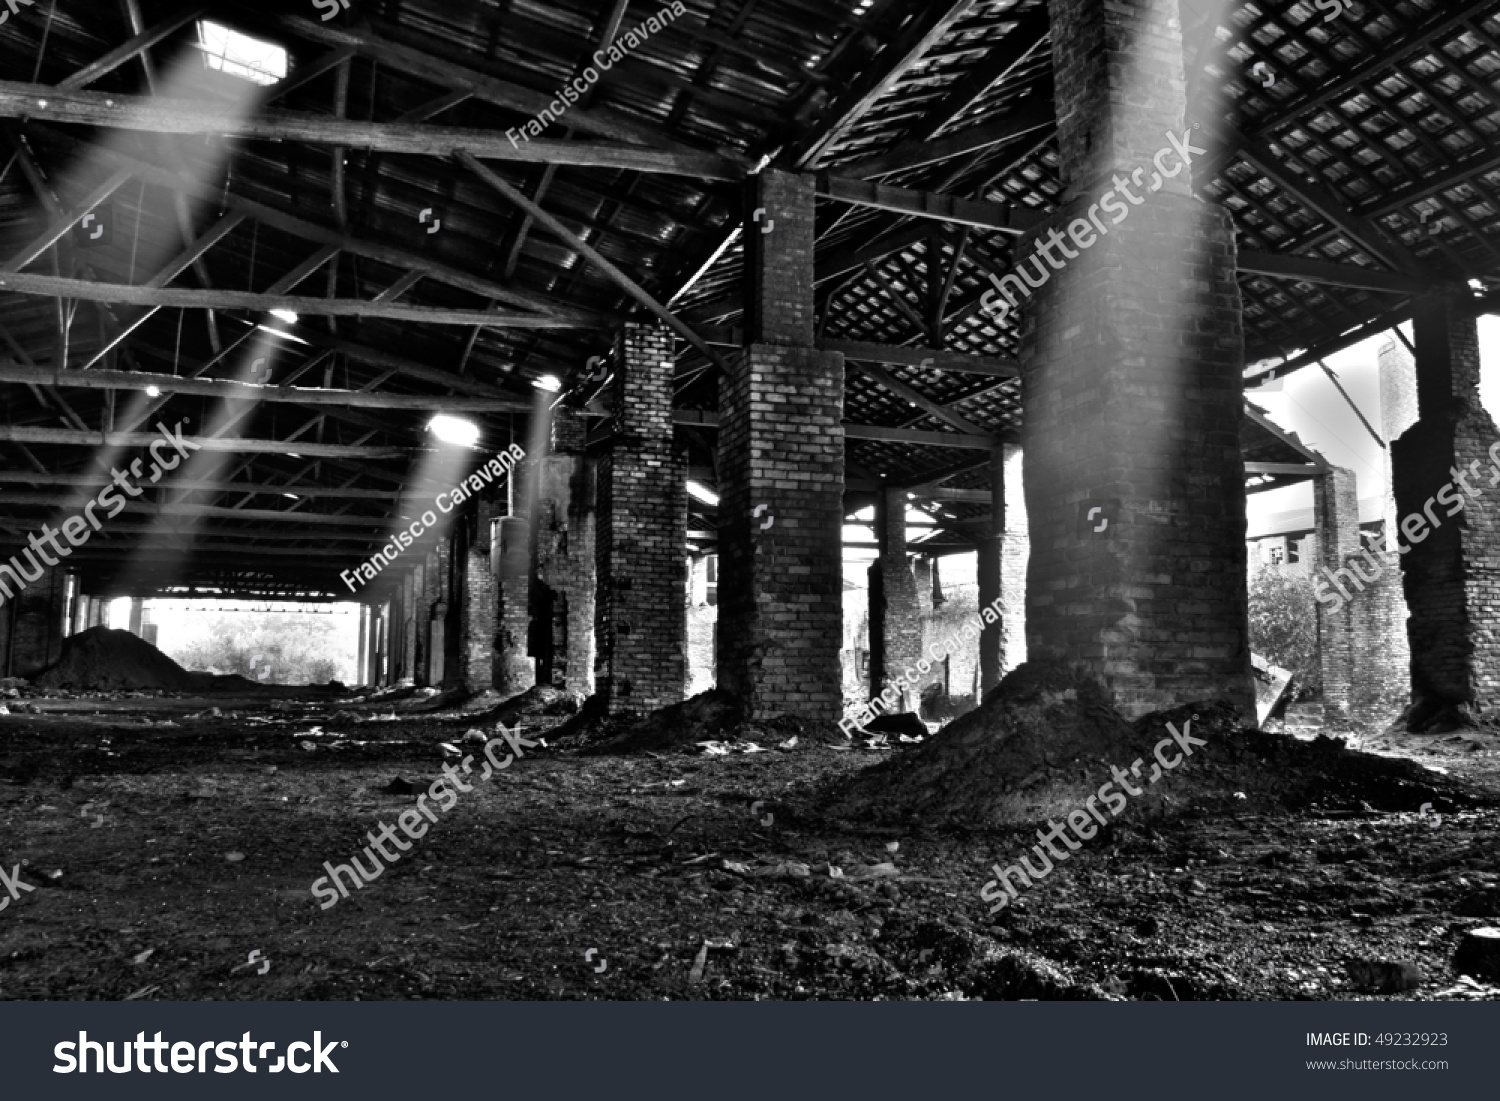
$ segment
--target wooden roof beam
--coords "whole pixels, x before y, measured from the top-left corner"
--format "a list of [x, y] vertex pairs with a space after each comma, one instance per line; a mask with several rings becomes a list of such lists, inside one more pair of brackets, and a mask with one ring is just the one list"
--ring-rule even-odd
[[130, 305], [198, 309], [239, 309], [266, 312], [277, 308], [312, 316], [369, 317], [426, 324], [528, 329], [581, 328], [576, 321], [532, 314], [496, 313], [477, 310], [454, 310], [373, 302], [355, 299], [327, 299], [211, 289], [159, 287], [104, 283], [23, 273], [0, 276], [0, 291]]
[[537, 222], [601, 270], [623, 290], [722, 370], [724, 362], [701, 336], [600, 253], [567, 227], [467, 152], [458, 152], [457, 159], [483, 182], [528, 214]]
[[52, 86], [0, 81], [0, 117], [21, 118], [157, 133], [201, 134], [278, 141], [293, 141], [370, 150], [375, 152], [446, 157], [463, 152], [493, 160], [606, 168], [687, 176], [702, 179], [736, 181], [746, 175], [744, 166], [717, 153], [675, 151], [609, 142], [579, 142], [546, 140], [518, 141], [499, 131], [412, 124], [373, 123], [302, 112], [268, 111], [246, 116], [195, 101], [64, 90]]
[[356, 237], [211, 186], [107, 148], [88, 146], [116, 163], [131, 169], [137, 177], [157, 186], [172, 189], [212, 205], [240, 212], [256, 221], [316, 244], [332, 245], [345, 252], [405, 270], [420, 272], [426, 278], [489, 298], [556, 317], [575, 319], [586, 325], [600, 325], [603, 319], [595, 313], [570, 307], [457, 269], [404, 247], [372, 239]]
[[248, 400], [307, 405], [323, 405], [378, 409], [428, 410], [457, 413], [506, 412], [529, 413], [533, 403], [518, 399], [414, 394], [280, 386], [149, 373], [106, 370], [51, 370], [0, 361], [0, 382], [48, 384], [55, 387], [106, 390], [143, 390], [152, 385], [165, 394], [178, 393], [228, 400]]
[[819, 172], [815, 178], [816, 193], [821, 197], [906, 215], [1003, 232], [1019, 236], [1041, 225], [1048, 218], [1045, 212], [1014, 204], [1003, 204], [895, 187]]

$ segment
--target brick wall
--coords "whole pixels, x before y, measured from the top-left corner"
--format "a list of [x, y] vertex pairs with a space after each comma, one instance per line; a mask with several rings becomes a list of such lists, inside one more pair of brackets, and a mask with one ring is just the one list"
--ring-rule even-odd
[[686, 461], [673, 450], [671, 414], [674, 339], [668, 330], [627, 324], [616, 349], [617, 364], [612, 389], [611, 443], [598, 460], [595, 550], [597, 591], [595, 607], [596, 684], [610, 711], [657, 709], [683, 700], [687, 682], [686, 633]]

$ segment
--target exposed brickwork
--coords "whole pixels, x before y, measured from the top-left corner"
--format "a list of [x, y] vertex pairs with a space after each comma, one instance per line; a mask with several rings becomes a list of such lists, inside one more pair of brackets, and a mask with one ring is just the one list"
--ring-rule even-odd
[[[1404, 557], [1404, 589], [1410, 616], [1408, 621], [1414, 701], [1428, 706], [1461, 705], [1480, 714], [1490, 714], [1500, 700], [1500, 490], [1489, 484], [1492, 445], [1500, 441], [1500, 431], [1478, 400], [1479, 352], [1476, 320], [1453, 317], [1447, 300], [1435, 297], [1422, 303], [1414, 315], [1420, 419], [1392, 445], [1396, 507], [1405, 524], [1408, 517], [1426, 513], [1440, 523]], [[1474, 461], [1482, 475], [1468, 482], [1483, 494], [1467, 498], [1464, 510], [1451, 517], [1452, 495], [1466, 496], [1457, 484], [1444, 502], [1434, 498], [1453, 478], [1451, 467], [1463, 471]]]
[[686, 462], [673, 450], [671, 412], [674, 338], [667, 330], [627, 324], [616, 349], [611, 443], [598, 460], [596, 488], [596, 692], [604, 697], [609, 712], [656, 709], [683, 700], [687, 682], [686, 629]]
[[815, 345], [814, 266], [814, 193], [811, 179], [775, 170], [766, 170], [751, 178], [752, 206], [747, 218], [758, 208], [766, 211], [759, 222], [749, 222], [745, 236], [745, 329], [747, 342], [809, 348]]
[[[1243, 344], [1233, 228], [1226, 213], [1188, 198], [1158, 193], [1051, 279], [1023, 309], [1025, 496], [1031, 541], [1026, 620], [1028, 654], [1086, 662], [1105, 678], [1120, 709], [1130, 715], [1206, 698], [1224, 698], [1253, 716], [1245, 561], [1246, 505], [1240, 444]], [[1105, 537], [1080, 530], [1080, 504], [1089, 501], [1119, 500], [1120, 513]], [[1065, 209], [1053, 225], [1062, 227], [1085, 213], [1087, 196]]]
[[593, 469], [583, 453], [586, 434], [584, 419], [569, 409], [556, 409], [552, 429], [552, 453], [543, 461], [535, 522], [537, 571], [551, 607], [546, 628], [551, 634], [545, 658], [539, 657], [539, 676], [551, 685], [587, 695], [594, 693], [595, 531]]
[[1004, 670], [1008, 672], [1026, 661], [1026, 579], [1029, 556], [1029, 532], [1024, 494], [1022, 450], [1018, 445], [1005, 445], [1005, 532], [1002, 560], [1001, 594], [1003, 598]]
[[493, 528], [492, 539], [499, 538], [504, 546], [491, 545], [491, 564], [496, 576], [497, 605], [495, 690], [506, 698], [520, 694], [536, 684], [536, 665], [531, 649], [533, 572], [530, 484], [538, 476], [536, 456], [515, 463], [505, 480], [503, 495], [508, 504], [507, 516]]
[[429, 612], [426, 630], [428, 638], [426, 684], [437, 687], [447, 687], [447, 674], [453, 667], [453, 660], [456, 654], [452, 640], [454, 636], [449, 627], [449, 610], [451, 606], [452, 559], [451, 539], [445, 536], [437, 542], [428, 556], [427, 572], [429, 595]]
[[1362, 543], [1359, 526], [1357, 481], [1353, 471], [1335, 467], [1317, 479], [1314, 488], [1315, 538], [1307, 541], [1314, 560], [1313, 580], [1324, 599], [1316, 602], [1324, 706], [1330, 720], [1345, 717], [1368, 722], [1388, 722], [1406, 702], [1409, 655], [1405, 641], [1405, 605], [1401, 595], [1401, 568]]
[[[1126, 176], [1168, 145], [1167, 131], [1181, 132], [1186, 107], [1178, 0], [1049, 0], [1065, 198], [1061, 211], [1015, 253], [1042, 286], [1021, 302], [1026, 502], [1032, 549], [1028, 568], [1027, 653], [1085, 663], [1105, 680], [1118, 708], [1131, 715], [1203, 698], [1223, 698], [1253, 717], [1245, 562], [1246, 502], [1240, 442], [1244, 342], [1233, 223], [1225, 211], [1192, 199], [1187, 171], [1153, 194], [1142, 186], [1139, 206], [1115, 196], [1128, 213], [1099, 236], [1087, 217], [1117, 172]], [[1114, 500], [1121, 504], [1107, 536], [1082, 530], [1080, 504]], [[1060, 259], [1049, 266], [1036, 251], [1052, 230], [1064, 235], [1080, 220], [1091, 245], [1055, 249]]]
[[[881, 545], [880, 557], [869, 568], [870, 618], [870, 698], [878, 697], [888, 684], [899, 679], [921, 659], [922, 633], [916, 582], [906, 551], [906, 516], [907, 496], [905, 488], [885, 488], [876, 510], [877, 537]], [[916, 709], [917, 697], [913, 695], [905, 701], [907, 711]]]
[[488, 691], [495, 686], [496, 661], [495, 640], [497, 627], [498, 601], [496, 579], [491, 567], [490, 522], [496, 511], [494, 504], [482, 498], [476, 498], [474, 512], [455, 527], [456, 556], [461, 565], [460, 650], [456, 673], [459, 683], [470, 691]]
[[843, 452], [843, 357], [810, 349], [755, 345], [736, 356], [720, 386], [720, 619], [718, 663], [720, 685], [744, 695], [756, 716], [790, 713], [836, 724], [842, 712], [838, 647], [841, 639]]
[[67, 571], [48, 567], [40, 577], [0, 605], [0, 617], [8, 626], [4, 641], [6, 648], [0, 668], [6, 670], [2, 675], [31, 677], [60, 658], [67, 612]]
[[[1003, 447], [992, 448], [990, 468], [991, 516], [989, 537], [980, 541], [978, 556], [979, 609], [990, 606], [1003, 597], [1003, 566], [1004, 562], [1006, 510], [1007, 506]], [[980, 638], [981, 696], [998, 685], [1003, 674], [1005, 621], [1003, 613], [1000, 620], [984, 626]]]
[[[1179, 0], [1048, 0], [1055, 79], [1058, 140], [1066, 189], [1064, 202], [1109, 187], [1108, 179], [1123, 166], [1142, 164], [1165, 143], [1165, 131], [1182, 128], [1185, 102], [1184, 51], [1179, 14]], [[1169, 193], [1190, 196], [1188, 173], [1182, 173], [1162, 188]]]

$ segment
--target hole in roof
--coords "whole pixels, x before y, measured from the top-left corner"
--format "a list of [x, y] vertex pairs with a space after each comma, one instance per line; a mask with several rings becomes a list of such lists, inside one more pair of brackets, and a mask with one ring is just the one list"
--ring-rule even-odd
[[209, 68], [249, 80], [262, 85], [272, 85], [285, 77], [288, 69], [288, 55], [284, 47], [248, 36], [225, 26], [206, 20], [198, 22], [199, 45]]

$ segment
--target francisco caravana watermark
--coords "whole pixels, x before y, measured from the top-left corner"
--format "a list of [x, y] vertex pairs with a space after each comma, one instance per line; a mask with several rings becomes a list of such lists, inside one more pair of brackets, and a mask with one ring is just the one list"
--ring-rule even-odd
[[674, 19], [687, 13], [682, 0], [672, 0], [671, 4], [665, 7], [632, 30], [627, 30], [605, 50], [595, 51], [592, 56], [593, 65], [589, 65], [583, 72], [560, 90], [557, 97], [541, 112], [522, 127], [507, 129], [506, 134], [514, 147], [518, 147], [518, 136], [528, 142], [542, 133], [548, 125], [554, 122], [589, 91], [601, 78], [602, 72], [610, 69], [631, 51], [644, 44], [652, 34], [659, 32]]
[[[1451, 480], [1426, 501], [1421, 512], [1409, 514], [1399, 523], [1399, 529], [1409, 542], [1403, 547], [1389, 531], [1385, 532], [1380, 550], [1386, 557], [1386, 565], [1393, 564], [1397, 556], [1409, 553], [1413, 546], [1422, 542], [1441, 525], [1441, 519], [1432, 512], [1435, 504], [1447, 506], [1445, 517], [1451, 517], [1464, 510], [1467, 502], [1454, 488], [1454, 481], [1462, 486], [1466, 497], [1483, 497], [1483, 490], [1469, 484], [1469, 479], [1480, 477], [1480, 460], [1472, 460], [1465, 469], [1450, 467]], [[1365, 545], [1359, 553], [1372, 567], [1373, 573], [1367, 577], [1356, 563], [1354, 555], [1348, 558], [1345, 566], [1330, 572], [1326, 566], [1321, 568], [1325, 577], [1316, 578], [1315, 597], [1321, 603], [1333, 605], [1331, 611], [1336, 614], [1352, 596], [1338, 579], [1342, 576], [1359, 592], [1382, 577], [1384, 567]], [[1500, 483], [1500, 442], [1491, 445], [1488, 454], [1491, 464], [1491, 473], [1488, 484], [1492, 487]], [[1330, 582], [1343, 597], [1334, 596], [1329, 589]]]
[[[137, 458], [131, 463], [128, 473], [119, 469], [112, 470], [112, 481], [95, 498], [84, 505], [81, 514], [68, 517], [57, 530], [44, 522], [40, 535], [34, 532], [28, 536], [29, 548], [20, 555], [12, 556], [8, 563], [0, 562], [0, 605], [15, 595], [4, 575], [14, 582], [18, 593], [42, 577], [46, 569], [59, 565], [61, 559], [71, 556], [73, 549], [83, 547], [103, 523], [93, 510], [101, 507], [107, 509], [104, 519], [113, 519], [128, 506], [120, 491], [130, 498], [139, 498], [144, 491], [131, 482], [131, 477], [141, 480], [143, 459]], [[171, 432], [159, 423], [155, 426], [162, 438], [152, 442], [148, 449], [153, 462], [147, 484], [156, 484], [163, 474], [175, 470], [182, 460], [202, 446], [183, 437], [182, 426], [190, 422], [184, 419]], [[157, 450], [165, 445], [179, 453], [166, 452], [170, 462]], [[21, 563], [23, 557], [35, 573], [28, 573]], [[71, 545], [65, 548], [58, 540], [60, 534]], [[42, 547], [49, 545], [55, 557]]]
[[[408, 549], [438, 522], [437, 515], [429, 508], [406, 529], [395, 534], [387, 544], [351, 573], [347, 570], [340, 571], [340, 577], [352, 592], [356, 591], [356, 578], [366, 583], [373, 581], [381, 570], [392, 563], [404, 550]], [[508, 450], [495, 457], [453, 489], [439, 494], [433, 502], [439, 510], [447, 514], [501, 476], [510, 473], [515, 463], [524, 460], [526, 452], [513, 443]]]
[[[1065, 833], [1062, 825], [1049, 819], [1047, 832], [1037, 830], [1040, 843], [1031, 849], [1045, 866], [1034, 869], [1028, 854], [1021, 857], [1021, 863], [1003, 868], [997, 864], [991, 867], [998, 879], [985, 882], [979, 894], [983, 901], [996, 903], [988, 913], [993, 914], [1005, 908], [1020, 893], [1010, 877], [1015, 876], [1025, 888], [1049, 875], [1054, 866], [1051, 856], [1063, 862], [1086, 841], [1096, 836], [1098, 825], [1105, 825], [1123, 811], [1128, 804], [1127, 795], [1139, 797], [1144, 789], [1133, 786], [1129, 777], [1139, 778], [1144, 762], [1137, 758], [1128, 772], [1111, 765], [1113, 780], [1105, 783], [1085, 801], [1085, 809], [1075, 809], [1066, 816], [1066, 825], [1080, 841], [1076, 842]], [[1185, 756], [1192, 756], [1192, 747], [1207, 745], [1206, 741], [1190, 735], [1191, 720], [1186, 720], [1180, 732], [1171, 722], [1166, 725], [1171, 737], [1162, 739], [1154, 748], [1155, 763], [1146, 782], [1149, 786], [1180, 765]], [[1169, 761], [1164, 753], [1175, 742], [1184, 751]], [[1103, 802], [1110, 816], [1107, 820], [1096, 802]], [[1059, 850], [1053, 842], [1061, 840], [1067, 848]], [[1113, 790], [1117, 783], [1126, 794]]]
[[961, 627], [946, 637], [928, 644], [925, 651], [931, 660], [920, 660], [915, 667], [908, 666], [899, 677], [890, 681], [879, 696], [839, 722], [839, 728], [846, 737], [850, 736], [850, 727], [862, 729], [871, 720], [892, 710], [899, 705], [903, 691], [914, 686], [947, 654], [979, 638], [983, 627], [1000, 621], [999, 609], [1005, 605], [1003, 597], [997, 599]]
[[[326, 911], [351, 894], [340, 877], [347, 874], [356, 890], [380, 877], [386, 869], [372, 849], [378, 851], [388, 864], [394, 864], [413, 845], [400, 839], [393, 827], [382, 821], [378, 833], [366, 832], [371, 844], [362, 851], [370, 859], [371, 871], [366, 871], [357, 854], [351, 858], [351, 863], [336, 866], [326, 861], [323, 866], [328, 875], [315, 880], [310, 887], [313, 894], [323, 900], [319, 908]], [[445, 814], [458, 804], [458, 793], [473, 791], [473, 785], [465, 784], [452, 764], [446, 762], [442, 767], [444, 776], [434, 781], [426, 792], [417, 796], [417, 808], [402, 811], [398, 818], [400, 829], [413, 841], [420, 840], [438, 820], [436, 815], [426, 804], [431, 798]], [[519, 724], [515, 730], [508, 730], [501, 724], [501, 736], [489, 740], [483, 748], [487, 760], [480, 777], [487, 781], [495, 772], [508, 768], [516, 758], [523, 758], [522, 747], [533, 748], [539, 744], [521, 736]], [[513, 753], [498, 761], [493, 753], [494, 748], [508, 743]], [[473, 757], [467, 754], [461, 763], [463, 774], [470, 775]], [[393, 842], [399, 851], [391, 854], [382, 842]]]
[[[1155, 166], [1149, 185], [1143, 184], [1141, 178], [1148, 166], [1137, 166], [1128, 178], [1118, 173], [1112, 178], [1114, 186], [1088, 209], [1088, 219], [1076, 218], [1068, 225], [1068, 235], [1078, 247], [1077, 251], [1071, 249], [1056, 228], [1049, 229], [1047, 240], [1038, 244], [1029, 259], [1036, 266], [1036, 282], [1027, 273], [1024, 260], [1010, 273], [998, 279], [991, 272], [990, 277], [994, 287], [981, 298], [981, 307], [997, 321], [1003, 321], [1019, 303], [1017, 296], [1029, 297], [1049, 281], [1053, 270], [1062, 271], [1068, 260], [1075, 259], [1110, 231], [1101, 218], [1101, 213], [1112, 215], [1109, 225], [1117, 226], [1127, 219], [1133, 207], [1143, 205], [1145, 198], [1136, 194], [1132, 187], [1154, 193], [1169, 179], [1173, 178], [1192, 165], [1194, 154], [1206, 155], [1207, 151], [1191, 144], [1191, 130], [1185, 130], [1179, 135], [1167, 131], [1168, 145], [1157, 151], [1151, 163]], [[1164, 159], [1173, 153], [1180, 163], [1169, 171]], [[1056, 247], [1065, 258], [1061, 261], [1051, 254]], [[996, 313], [995, 298], [1003, 299]], [[1130, 207], [1120, 200], [1121, 195], [1130, 202]]]

